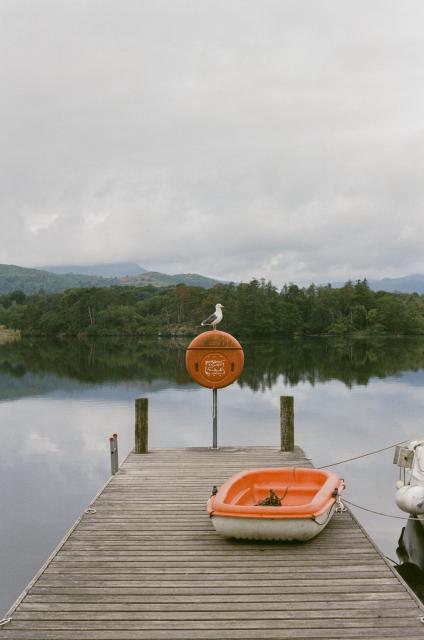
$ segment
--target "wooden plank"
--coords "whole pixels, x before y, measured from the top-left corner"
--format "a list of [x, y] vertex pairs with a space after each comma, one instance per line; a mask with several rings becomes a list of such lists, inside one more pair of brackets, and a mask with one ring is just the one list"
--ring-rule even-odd
[[[360, 638], [364, 640], [375, 640], [379, 638], [399, 638], [402, 633], [402, 628], [380, 628], [376, 627], [350, 628], [334, 628], [329, 624], [327, 628], [309, 628], [297, 629], [285, 624], [279, 628], [269, 629], [264, 628], [207, 630], [203, 629], [175, 629], [172, 622], [168, 627], [158, 630], [149, 629], [145, 630], [116, 629], [92, 630], [77, 629], [65, 630], [48, 630], [4, 629], [2, 633], [5, 639], [36, 640], [117, 640], [118, 636], [120, 640], [166, 640], [170, 638], [177, 640], [207, 640], [232, 639], [249, 640], [268, 639], [275, 640], [288, 639], [323, 638], [329, 640], [343, 640], [347, 638]], [[422, 640], [422, 629], [415, 625], [408, 628], [407, 640]]]
[[[298, 610], [283, 611], [258, 608], [233, 611], [200, 611], [202, 610], [161, 612], [161, 621], [177, 621], [182, 623], [186, 621], [202, 621], [211, 625], [216, 621], [232, 621], [263, 621], [265, 617], [267, 622], [276, 621], [292, 621], [301, 618], [321, 625], [324, 619], [327, 627], [329, 619], [336, 625], [338, 621], [347, 618], [351, 621], [358, 621], [365, 624], [368, 619], [375, 620], [379, 618], [384, 620], [384, 626], [396, 626], [404, 624], [410, 618], [415, 619], [414, 613], [403, 608], [397, 609], [383, 608], [378, 609], [360, 610], [341, 609], [337, 610], [302, 610], [301, 616]], [[153, 610], [127, 611], [124, 607], [120, 612], [108, 610], [96, 611], [91, 610], [87, 611], [75, 610], [71, 612], [67, 611], [24, 611], [15, 614], [15, 621], [21, 623], [22, 628], [26, 628], [26, 621], [30, 620], [38, 623], [44, 628], [63, 627], [57, 624], [67, 620], [71, 626], [71, 622], [84, 623], [85, 628], [98, 628], [100, 623], [113, 621], [119, 629], [118, 623], [133, 623], [140, 628], [142, 622], [157, 621], [157, 611]]]
[[[343, 629], [330, 627], [326, 629], [292, 629], [287, 627], [278, 629], [252, 629], [236, 630], [230, 629], [212, 630], [174, 629], [172, 624], [167, 630], [160, 630], [134, 631], [122, 629], [110, 631], [106, 630], [87, 631], [74, 629], [66, 631], [59, 630], [45, 631], [18, 629], [4, 629], [1, 634], [5, 640], [118, 640], [166, 640], [170, 638], [177, 640], [256, 640], [303, 640], [311, 638], [331, 640], [345, 640], [349, 638], [359, 638], [363, 640], [376, 640], [380, 638], [399, 638], [401, 630], [397, 628], [393, 629], [378, 629], [370, 628]], [[423, 640], [422, 632], [418, 629], [408, 629], [408, 640]]]
[[[168, 613], [177, 614], [186, 612], [194, 615], [194, 612], [213, 612], [217, 615], [230, 613], [237, 616], [242, 612], [272, 612], [276, 611], [275, 603], [269, 600], [256, 601], [245, 598], [238, 600], [236, 596], [221, 600], [218, 608], [216, 602], [204, 601], [180, 601], [146, 602], [130, 603], [109, 601], [105, 607], [104, 602], [76, 602], [38, 601], [33, 598], [28, 598], [25, 603], [21, 604], [19, 611], [15, 611], [15, 616], [25, 615], [32, 612], [46, 612], [52, 615], [58, 615], [62, 612], [71, 612], [73, 616], [79, 612], [99, 612], [103, 614], [118, 612], [122, 613], [145, 612], [154, 616], [156, 611], [160, 611], [164, 615]], [[374, 609], [385, 612], [396, 613], [401, 609], [408, 608], [407, 615], [416, 615], [409, 607], [409, 600], [405, 598], [398, 598], [395, 603], [387, 599], [383, 602], [379, 599], [366, 601], [359, 601], [352, 599], [344, 599], [342, 604], [343, 610], [368, 612]], [[336, 615], [341, 609], [335, 608], [332, 600], [322, 596], [320, 600], [313, 600], [303, 601], [298, 599], [291, 602], [289, 607], [284, 606], [280, 609], [289, 613], [302, 611], [311, 612], [316, 611], [320, 614]], [[237, 607], [233, 606], [237, 603]]]
[[315, 638], [356, 638], [367, 639], [407, 637], [411, 640], [424, 637], [424, 627], [420, 620], [424, 611], [390, 568], [349, 513], [337, 515], [317, 539], [305, 544], [286, 544], [224, 540], [215, 534], [205, 510], [205, 502], [212, 487], [243, 468], [271, 466], [310, 466], [310, 462], [297, 447], [293, 453], [282, 453], [277, 448], [156, 450], [146, 455], [131, 454], [94, 503], [95, 513], [85, 514], [12, 614], [12, 621], [0, 631], [4, 639], [83, 640], [195, 640]]
[[[37, 620], [32, 617], [30, 621], [32, 630], [53, 630], [62, 631], [67, 629], [88, 631], [93, 630], [153, 630], [157, 629], [184, 630], [192, 629], [213, 631], [234, 629], [239, 630], [257, 629], [259, 633], [264, 629], [274, 629], [279, 626], [278, 619], [262, 616], [262, 618], [250, 619], [244, 617], [240, 619], [216, 619], [214, 615], [209, 614], [205, 619], [187, 620], [148, 620], [144, 618], [140, 620], [112, 620], [79, 620]], [[337, 623], [345, 629], [376, 629], [381, 630], [386, 629], [392, 632], [395, 628], [401, 634], [406, 622], [409, 629], [422, 630], [421, 624], [414, 617], [404, 618], [380, 618], [376, 615], [371, 618], [339, 618]], [[314, 630], [327, 629], [332, 623], [337, 624], [334, 620], [316, 618], [312, 619], [297, 616], [289, 620], [284, 620], [284, 626], [290, 624], [291, 630], [302, 629], [309, 629], [313, 624]], [[28, 628], [27, 620], [15, 618], [13, 627], [17, 630]]]
[[221, 566], [217, 565], [217, 560], [213, 555], [198, 559], [192, 556], [188, 556], [186, 562], [182, 559], [176, 559], [171, 554], [157, 557], [153, 560], [147, 559], [141, 554], [129, 563], [125, 555], [108, 561], [105, 553], [105, 560], [99, 560], [99, 554], [88, 553], [78, 557], [72, 555], [62, 556], [62, 560], [47, 568], [46, 573], [83, 572], [87, 570], [93, 572], [99, 571], [102, 573], [109, 569], [118, 571], [129, 572], [144, 570], [144, 573], [169, 572], [179, 573], [186, 570], [190, 573], [198, 569], [200, 572], [219, 573], [226, 570], [231, 573], [234, 569], [238, 572], [243, 573], [247, 571], [255, 573], [268, 571], [273, 568], [277, 571], [295, 571], [305, 567], [311, 572], [327, 573], [332, 572], [344, 572], [346, 567], [350, 567], [353, 572], [360, 571], [377, 571], [382, 569], [374, 556], [357, 557], [344, 560], [342, 567], [336, 557], [329, 558], [325, 565], [315, 556], [303, 559], [300, 555], [295, 558], [281, 558], [277, 556], [254, 556], [250, 557], [246, 554], [242, 556], [219, 556], [225, 563], [220, 562]]

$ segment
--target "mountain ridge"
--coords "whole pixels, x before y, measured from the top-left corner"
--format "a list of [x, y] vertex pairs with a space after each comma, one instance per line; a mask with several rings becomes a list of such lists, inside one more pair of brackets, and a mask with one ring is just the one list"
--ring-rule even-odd
[[136, 263], [119, 262], [117, 263], [81, 264], [77, 265], [58, 265], [35, 267], [33, 268], [58, 274], [73, 274], [94, 276], [107, 277], [118, 277], [134, 275], [138, 275], [148, 271]]
[[22, 291], [26, 294], [34, 294], [42, 290], [48, 293], [59, 293], [69, 288], [101, 286], [110, 286], [116, 283], [114, 279], [103, 278], [96, 276], [88, 276], [80, 274], [55, 274], [44, 270], [21, 267], [17, 265], [12, 265], [0, 264], [0, 294], [6, 294], [16, 290]]
[[[104, 263], [95, 265], [59, 265], [43, 268], [30, 268], [7, 264], [0, 264], [0, 294], [5, 294], [20, 290], [27, 294], [34, 294], [42, 290], [48, 293], [59, 293], [67, 289], [85, 287], [136, 286], [146, 286], [163, 287], [184, 284], [188, 286], [196, 286], [208, 289], [218, 284], [227, 284], [229, 283], [196, 273], [168, 274], [156, 271], [150, 271], [135, 263]], [[393, 278], [371, 279], [367, 281], [370, 288], [375, 291], [380, 291], [424, 294], [424, 274], [413, 274]], [[343, 287], [346, 282], [334, 282], [330, 285], [337, 288]]]
[[[404, 293], [415, 293], [424, 294], [424, 274], [412, 274], [411, 275], [389, 278], [391, 277], [386, 277], [378, 280], [376, 279], [367, 279], [368, 284], [371, 289], [375, 291], [397, 292]], [[340, 288], [344, 286], [345, 282], [335, 282], [331, 285], [336, 288]], [[356, 282], [356, 280], [351, 279], [352, 282]]]
[[[170, 275], [152, 271], [147, 271], [139, 266], [141, 273], [134, 275], [125, 275], [118, 277], [108, 277], [69, 272], [63, 273], [56, 273], [40, 269], [22, 267], [15, 265], [0, 264], [0, 294], [7, 294], [17, 290], [23, 291], [27, 295], [35, 294], [42, 290], [48, 293], [58, 293], [73, 288], [124, 286], [146, 286], [163, 287], [181, 284], [185, 284], [189, 286], [198, 286], [204, 288], [211, 288], [221, 281], [198, 274], [182, 274]], [[110, 267], [108, 272], [112, 273], [112, 264], [103, 264], [100, 268]], [[124, 265], [132, 265], [132, 263], [117, 263], [120, 268]]]

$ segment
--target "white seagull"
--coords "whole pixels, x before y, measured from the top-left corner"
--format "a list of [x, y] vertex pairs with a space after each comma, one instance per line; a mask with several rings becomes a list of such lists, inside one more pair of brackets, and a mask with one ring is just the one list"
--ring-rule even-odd
[[212, 325], [212, 326], [214, 330], [216, 329], [216, 325], [222, 320], [223, 316], [222, 309], [223, 309], [223, 305], [219, 303], [217, 303], [215, 308], [215, 312], [211, 314], [208, 318], [201, 322], [201, 326]]

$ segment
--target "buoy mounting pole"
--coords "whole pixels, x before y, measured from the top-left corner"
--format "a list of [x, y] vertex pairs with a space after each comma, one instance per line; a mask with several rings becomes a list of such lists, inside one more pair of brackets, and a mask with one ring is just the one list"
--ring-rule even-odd
[[213, 388], [212, 408], [213, 424], [213, 448], [217, 450], [217, 392], [217, 388]]

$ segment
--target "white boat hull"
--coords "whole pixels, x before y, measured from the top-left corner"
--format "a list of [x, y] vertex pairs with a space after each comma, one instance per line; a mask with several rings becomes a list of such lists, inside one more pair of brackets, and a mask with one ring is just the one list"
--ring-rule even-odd
[[314, 518], [309, 517], [301, 518], [256, 518], [212, 515], [211, 519], [215, 529], [221, 536], [242, 539], [262, 540], [277, 541], [306, 541], [311, 539], [318, 535], [327, 525], [330, 521], [336, 507], [334, 503], [329, 510]]
[[[396, 496], [396, 503], [399, 509], [413, 516], [418, 517], [424, 515], [424, 440], [413, 440], [404, 447], [398, 447], [395, 456], [395, 463], [404, 468], [404, 476], [403, 480], [398, 480], [396, 484], [397, 489]], [[406, 482], [405, 471], [406, 468], [411, 469], [409, 480]], [[410, 459], [412, 454], [412, 460]]]

